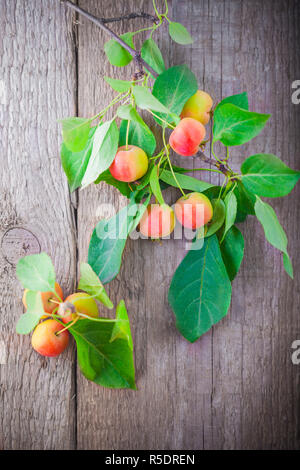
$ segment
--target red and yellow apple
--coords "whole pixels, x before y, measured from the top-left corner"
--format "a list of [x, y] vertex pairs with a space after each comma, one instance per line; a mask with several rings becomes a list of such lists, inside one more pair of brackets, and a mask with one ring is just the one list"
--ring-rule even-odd
[[65, 328], [55, 320], [49, 319], [40, 323], [35, 329], [33, 333], [31, 341], [33, 349], [40, 354], [44, 356], [53, 357], [57, 356], [63, 352], [67, 346], [69, 339], [69, 335], [68, 331], [64, 331], [59, 334], [57, 333]]
[[181, 118], [185, 118], [189, 117], [197, 120], [204, 125], [208, 124], [210, 117], [210, 112], [213, 105], [213, 101], [210, 95], [202, 90], [198, 90], [185, 104], [181, 114]]
[[113, 162], [109, 168], [110, 172], [115, 179], [119, 181], [126, 182], [130, 183], [135, 181], [142, 177], [147, 172], [148, 168], [148, 158], [145, 152], [141, 148], [132, 145], [128, 145], [126, 149], [126, 146], [119, 147]]
[[68, 303], [72, 304], [75, 308], [73, 313], [67, 309], [65, 312], [64, 316], [62, 316], [62, 320], [64, 323], [68, 323], [74, 319], [78, 312], [86, 315], [92, 317], [97, 318], [99, 313], [97, 304], [95, 300], [89, 294], [82, 292], [78, 292], [72, 294], [66, 298], [63, 305], [68, 305]]
[[183, 118], [175, 128], [171, 134], [169, 139], [169, 143], [171, 147], [174, 151], [180, 155], [185, 156], [192, 156], [196, 154], [199, 149], [199, 147], [204, 138], [206, 133], [205, 128], [198, 120], [191, 118]]
[[156, 239], [166, 237], [173, 232], [175, 225], [175, 217], [174, 212], [171, 207], [165, 204], [160, 205], [158, 204], [150, 204], [147, 208], [142, 217], [139, 226], [140, 231], [144, 236], [149, 238]]
[[175, 207], [175, 212], [177, 220], [185, 227], [194, 230], [203, 226], [209, 222], [212, 218], [213, 214], [213, 208], [210, 201], [204, 194], [196, 192], [192, 192], [194, 193], [189, 193], [186, 197], [182, 197], [176, 202]]

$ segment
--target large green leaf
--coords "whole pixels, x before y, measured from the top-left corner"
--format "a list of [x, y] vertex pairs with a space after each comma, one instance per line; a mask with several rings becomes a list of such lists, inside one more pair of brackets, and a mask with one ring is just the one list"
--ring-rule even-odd
[[[213, 185], [207, 182], [199, 180], [193, 177], [186, 175], [180, 173], [174, 172], [177, 180], [180, 185], [183, 189], [199, 192], [202, 192], [212, 187]], [[168, 170], [163, 170], [160, 175], [160, 179], [171, 186], [178, 187], [178, 185], [174, 177], [172, 172]]]
[[266, 197], [279, 197], [287, 195], [295, 186], [300, 177], [300, 172], [290, 168], [276, 156], [272, 154], [258, 154], [248, 157], [243, 163], [241, 169], [243, 175], [242, 177], [242, 181], [246, 189], [259, 196]]
[[243, 93], [232, 95], [225, 98], [216, 106], [216, 109], [225, 104], [231, 103], [239, 107], [240, 108], [247, 110], [249, 109], [248, 98], [248, 96], [246, 92], [243, 92]]
[[[179, 116], [173, 112], [169, 112], [168, 108], [161, 102], [150, 92], [148, 88], [141, 86], [135, 86], [132, 92], [135, 99], [136, 103], [139, 108], [154, 111], [158, 115], [162, 113], [165, 117], [163, 118], [170, 123], [174, 122], [177, 124], [180, 120]], [[166, 118], [165, 114], [166, 112], [168, 115]]]
[[110, 341], [111, 342], [118, 338], [125, 339], [127, 340], [129, 348], [133, 351], [133, 342], [130, 327], [128, 316], [124, 300], [121, 300], [117, 307], [116, 312], [116, 319], [121, 321], [115, 322], [113, 328], [112, 335]]
[[155, 42], [152, 38], [148, 38], [143, 44], [141, 50], [141, 55], [144, 60], [159, 74], [160, 74], [165, 70], [165, 66], [163, 58], [160, 50]]
[[[178, 65], [168, 69], [159, 76], [156, 80], [153, 87], [153, 95], [170, 111], [179, 115], [188, 99], [195, 94], [198, 88], [197, 79], [190, 69], [185, 65]], [[172, 117], [169, 113], [169, 116], [162, 112], [157, 114], [162, 118], [169, 122], [172, 121]], [[161, 123], [157, 119], [157, 123]]]
[[[119, 43], [113, 39], [111, 39], [104, 44], [104, 50], [110, 63], [115, 66], [122, 67], [128, 65], [132, 60], [132, 55], [123, 47]], [[128, 32], [121, 35], [120, 38], [127, 44], [132, 48], [134, 48], [133, 39], [133, 32]]]
[[70, 189], [71, 192], [77, 189], [81, 185], [82, 179], [84, 175], [92, 152], [93, 142], [93, 138], [96, 128], [97, 127], [90, 128], [89, 138], [85, 147], [82, 151], [78, 152], [72, 152], [63, 142], [61, 148], [61, 155], [62, 165], [66, 175], [67, 176]]
[[16, 328], [16, 332], [19, 334], [29, 334], [33, 330], [40, 320], [43, 315], [45, 314], [42, 300], [40, 292], [34, 291], [29, 290], [26, 295], [27, 310], [25, 314], [22, 314], [17, 323]]
[[234, 190], [235, 195], [237, 200], [237, 213], [236, 222], [242, 222], [246, 219], [247, 215], [255, 215], [254, 205], [256, 200], [255, 195], [250, 192], [248, 192], [241, 181], [237, 181], [237, 185]]
[[[143, 149], [148, 156], [152, 156], [155, 150], [156, 146], [156, 142], [155, 138], [153, 134], [147, 125], [146, 125], [143, 120], [143, 124], [136, 121], [130, 121], [128, 133], [128, 144], [137, 146]], [[122, 120], [120, 130], [119, 145], [122, 146], [126, 144], [126, 137], [128, 121], [126, 120]]]
[[80, 278], [78, 286], [78, 290], [79, 289], [89, 294], [94, 298], [98, 300], [108, 308], [113, 308], [113, 304], [106, 292], [104, 287], [99, 278], [88, 263], [81, 263], [80, 268]]
[[[133, 356], [128, 340], [122, 337], [117, 337], [111, 342], [115, 322], [104, 321], [97, 322], [83, 319], [85, 320], [80, 320], [69, 329], [76, 342], [79, 367], [85, 377], [99, 385], [111, 388], [125, 388], [136, 389]], [[124, 319], [116, 321], [124, 321]]]
[[172, 39], [177, 43], [183, 45], [193, 44], [193, 39], [190, 34], [187, 30], [181, 23], [175, 22], [170, 22], [169, 25], [169, 34]]
[[251, 112], [238, 107], [235, 104], [227, 103], [215, 109], [214, 116], [213, 137], [213, 141], [220, 141], [227, 146], [232, 146], [241, 145], [251, 140], [261, 132], [270, 116], [269, 114], [263, 114]]
[[19, 260], [16, 269], [16, 273], [18, 278], [22, 284], [24, 288], [35, 291], [47, 292], [50, 291], [55, 291], [55, 273], [54, 268], [52, 262], [50, 258], [46, 253], [43, 252], [39, 254], [29, 255], [24, 257]]
[[169, 302], [173, 310], [176, 317], [176, 325], [180, 332], [188, 341], [193, 342], [210, 329], [213, 325], [221, 320], [226, 314], [230, 305], [231, 295], [231, 285], [221, 254], [218, 240], [216, 234], [204, 240], [204, 244], [202, 250], [190, 250], [177, 269], [172, 280], [169, 292]]
[[279, 222], [276, 214], [273, 208], [268, 204], [264, 202], [257, 196], [255, 207], [255, 212], [258, 219], [262, 225], [264, 230], [265, 236], [269, 243], [279, 250], [283, 253], [283, 260], [285, 269], [292, 279], [293, 277], [293, 270], [291, 262], [287, 250], [287, 243], [288, 245], [287, 237], [282, 227]]
[[125, 207], [114, 216], [108, 220], [102, 219], [97, 225], [92, 235], [90, 242], [88, 256], [88, 262], [99, 277], [103, 284], [110, 282], [118, 273], [120, 269], [123, 251], [124, 250], [127, 238], [130, 232], [135, 229], [146, 208], [150, 199], [150, 194], [140, 207], [132, 195], [129, 205]]
[[62, 123], [62, 129], [63, 139], [64, 143], [69, 150], [73, 152], [79, 152], [84, 149], [87, 143], [89, 136], [90, 129], [91, 119], [87, 119], [78, 117], [72, 117], [66, 118], [58, 121]]
[[118, 128], [114, 120], [106, 122], [99, 126], [95, 132], [92, 153], [90, 158], [81, 184], [84, 187], [95, 181], [101, 173], [108, 169], [115, 157], [118, 148], [119, 134]]
[[220, 246], [222, 256], [230, 281], [234, 279], [238, 272], [244, 255], [244, 239], [240, 231], [236, 226], [232, 226], [228, 231], [223, 241]]

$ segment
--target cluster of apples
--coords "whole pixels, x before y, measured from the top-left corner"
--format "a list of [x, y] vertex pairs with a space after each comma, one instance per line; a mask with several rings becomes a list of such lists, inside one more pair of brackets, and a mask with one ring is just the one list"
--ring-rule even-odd
[[[139, 225], [140, 232], [145, 236], [153, 239], [166, 237], [174, 230], [175, 224], [175, 216], [182, 226], [194, 230], [208, 223], [211, 219], [213, 215], [213, 208], [208, 198], [204, 195], [198, 192], [194, 192], [182, 197], [175, 203], [175, 215], [172, 208], [165, 204], [161, 205], [157, 204], [153, 204], [149, 205], [142, 218]], [[199, 89], [185, 104], [181, 114], [181, 119], [179, 123], [172, 132], [169, 139], [170, 147], [177, 153], [182, 156], [194, 156], [198, 151], [201, 143], [204, 139], [206, 134], [205, 126], [209, 121], [213, 101], [209, 94]], [[145, 152], [141, 148], [131, 145], [120, 147], [110, 168], [110, 172], [116, 180], [130, 183], [138, 180], [145, 175], [148, 169], [148, 158]]]
[[[33, 349], [40, 354], [44, 356], [51, 357], [57, 356], [63, 352], [67, 346], [69, 341], [69, 333], [65, 327], [55, 319], [52, 316], [56, 308], [58, 317], [62, 322], [66, 324], [80, 317], [79, 313], [83, 314], [90, 317], [98, 318], [98, 307], [96, 301], [90, 296], [83, 292], [77, 292], [70, 295], [63, 302], [63, 292], [61, 287], [56, 281], [55, 286], [55, 292], [40, 292], [45, 315], [41, 318], [42, 321], [38, 324], [33, 333], [31, 341]], [[28, 290], [26, 289], [23, 296], [23, 304], [27, 309], [26, 298]]]

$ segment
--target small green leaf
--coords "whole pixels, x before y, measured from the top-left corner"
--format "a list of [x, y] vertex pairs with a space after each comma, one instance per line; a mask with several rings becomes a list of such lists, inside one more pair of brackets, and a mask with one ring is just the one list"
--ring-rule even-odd
[[98, 184], [103, 181], [108, 184], [118, 189], [120, 193], [128, 198], [129, 198], [132, 193], [132, 191], [127, 183], [116, 180], [112, 175], [109, 170], [102, 172], [94, 183]]
[[288, 254], [289, 253], [283, 253], [283, 262], [284, 268], [287, 273], [292, 279], [294, 278], [293, 273], [293, 268], [291, 260]]
[[86, 171], [82, 180], [82, 187], [85, 187], [97, 179], [100, 174], [109, 168], [115, 157], [118, 147], [119, 133], [118, 128], [114, 120], [106, 122], [98, 127], [95, 133], [94, 138], [92, 153], [88, 163]]
[[141, 86], [137, 86], [133, 88], [133, 95], [135, 99], [137, 106], [142, 109], [146, 109], [151, 110], [156, 112], [167, 113], [171, 121], [178, 123], [180, 120], [179, 116], [171, 112], [153, 95], [151, 93], [147, 88]]
[[111, 309], [114, 305], [109, 298], [102, 283], [96, 274], [88, 263], [81, 263], [80, 268], [80, 280], [77, 288], [89, 294], [94, 298], [98, 300], [107, 307]]
[[[145, 123], [139, 123], [136, 121], [131, 120], [129, 125], [128, 138], [128, 144], [137, 146], [143, 149], [148, 156], [152, 156], [155, 150], [156, 146], [156, 141], [154, 136], [152, 132], [149, 128]], [[119, 143], [120, 146], [126, 145], [126, 140], [127, 128], [128, 120], [122, 120], [120, 128], [120, 132]]]
[[24, 314], [22, 314], [17, 323], [16, 328], [16, 332], [19, 334], [29, 334], [33, 330], [40, 320], [43, 315], [45, 314], [42, 300], [40, 292], [34, 291], [29, 290], [26, 295], [27, 312]]
[[[183, 108], [183, 107], [190, 97], [194, 95], [198, 89], [197, 79], [191, 70], [185, 65], [180, 65], [169, 68], [165, 71], [155, 80], [153, 88], [153, 95], [171, 112], [179, 116]], [[172, 117], [163, 113], [158, 113], [158, 116], [169, 122], [172, 120]], [[161, 126], [161, 121], [156, 118], [156, 120]]]
[[158, 166], [154, 166], [151, 172], [150, 179], [150, 185], [154, 195], [160, 205], [165, 204], [161, 190], [159, 182], [159, 178], [158, 174], [159, 170], [157, 167]]
[[237, 94], [227, 97], [224, 99], [217, 105], [215, 110], [221, 106], [228, 103], [233, 104], [240, 108], [247, 110], [249, 110], [248, 97], [247, 92], [244, 92], [240, 94]]
[[243, 175], [242, 177], [242, 181], [247, 190], [259, 196], [266, 197], [281, 197], [289, 194], [296, 184], [300, 177], [300, 172], [290, 168], [276, 156], [272, 154], [258, 154], [248, 157], [243, 163], [241, 169]]
[[132, 86], [132, 82], [124, 80], [110, 78], [105, 76], [104, 79], [114, 90], [120, 93], [124, 93], [130, 90], [131, 86]]
[[86, 319], [78, 321], [69, 330], [75, 339], [77, 347], [78, 362], [81, 371], [85, 377], [99, 385], [110, 388], [123, 388], [136, 389], [135, 380], [135, 374], [133, 358], [133, 353], [129, 346], [129, 339], [117, 338], [112, 342], [111, 339], [113, 334], [114, 322], [105, 321], [101, 322]]
[[234, 146], [241, 145], [249, 141], [255, 137], [261, 132], [270, 116], [269, 114], [254, 113], [240, 108], [233, 104], [227, 103], [217, 108], [214, 113], [213, 142], [220, 141], [226, 146]]
[[169, 302], [176, 317], [176, 325], [181, 334], [190, 342], [194, 342], [227, 314], [231, 298], [231, 285], [221, 254], [217, 236], [213, 234], [210, 238], [206, 238], [202, 249], [198, 250], [190, 250], [181, 263], [174, 274], [169, 291]]
[[148, 38], [143, 44], [141, 50], [141, 55], [144, 60], [159, 74], [160, 74], [165, 70], [165, 66], [163, 58], [160, 50], [155, 42], [152, 38]]
[[222, 226], [224, 222], [225, 218], [225, 205], [222, 199], [214, 199], [211, 201], [213, 208], [213, 216], [211, 220], [207, 225], [207, 231], [205, 234], [205, 238], [207, 238], [215, 234]]
[[93, 138], [96, 128], [97, 127], [90, 128], [89, 138], [85, 148], [79, 152], [73, 152], [67, 148], [65, 144], [62, 142], [61, 151], [61, 159], [63, 168], [68, 179], [69, 186], [71, 192], [75, 190], [80, 186], [90, 158], [92, 152], [93, 142]]
[[264, 230], [265, 236], [268, 242], [283, 253], [285, 255], [283, 259], [285, 268], [290, 277], [293, 277], [292, 267], [287, 251], [287, 245], [288, 243], [286, 235], [282, 227], [279, 222], [276, 214], [273, 208], [268, 204], [264, 202], [257, 196], [255, 206], [255, 212], [258, 219], [262, 225]]
[[[119, 43], [113, 39], [111, 39], [104, 44], [104, 50], [110, 63], [115, 66], [122, 67], [128, 65], [132, 60], [132, 55], [123, 47]], [[119, 36], [122, 40], [132, 48], [134, 48], [133, 39], [133, 32], [128, 32]]]
[[120, 339], [125, 339], [128, 343], [130, 350], [133, 351], [133, 343], [128, 316], [124, 300], [121, 300], [117, 307], [116, 312], [116, 319], [119, 320], [114, 325], [110, 342], [112, 342], [119, 338]]
[[237, 185], [234, 191], [237, 201], [237, 213], [236, 222], [241, 222], [245, 220], [248, 214], [255, 215], [254, 205], [256, 200], [255, 195], [250, 192], [248, 192], [241, 181], [237, 181]]
[[20, 259], [17, 264], [16, 273], [19, 280], [25, 289], [44, 292], [55, 291], [55, 273], [54, 268], [52, 262], [50, 258], [46, 253], [43, 252], [39, 254], [28, 255]]
[[229, 229], [233, 226], [236, 219], [237, 209], [237, 200], [233, 191], [230, 191], [226, 196], [224, 200], [225, 206], [225, 226], [223, 236], [221, 242], [223, 241], [225, 236]]
[[225, 265], [230, 281], [233, 281], [239, 270], [244, 254], [244, 239], [240, 231], [236, 226], [232, 226], [227, 232], [223, 241], [220, 245], [221, 252], [223, 261]]
[[63, 141], [67, 148], [73, 152], [79, 152], [84, 149], [87, 143], [89, 136], [91, 120], [83, 118], [77, 117], [71, 117], [58, 121], [62, 123], [62, 129]]
[[[202, 181], [190, 176], [175, 172], [174, 172], [177, 180], [180, 185], [183, 189], [199, 192], [203, 192], [209, 188], [213, 187], [213, 185], [204, 181]], [[174, 177], [172, 172], [168, 170], [163, 170], [160, 175], [160, 179], [171, 186], [178, 187], [178, 185]]]
[[183, 45], [193, 44], [193, 39], [190, 34], [187, 30], [181, 23], [175, 22], [170, 22], [169, 25], [169, 34], [172, 39], [177, 43]]

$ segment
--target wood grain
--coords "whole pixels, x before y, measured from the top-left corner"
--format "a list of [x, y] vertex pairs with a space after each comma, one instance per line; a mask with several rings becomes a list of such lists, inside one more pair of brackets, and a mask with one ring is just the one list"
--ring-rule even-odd
[[[232, 303], [228, 317], [191, 346], [177, 332], [167, 298], [168, 287], [174, 271], [186, 252], [185, 241], [171, 240], [158, 243], [145, 240], [128, 240], [120, 274], [107, 288], [114, 302], [125, 299], [134, 335], [138, 392], [107, 390], [87, 381], [76, 367], [73, 347], [58, 360], [43, 360], [30, 350], [28, 338], [16, 337], [13, 326], [21, 311], [21, 289], [15, 281], [14, 266], [19, 256], [42, 249], [51, 254], [64, 289], [70, 291], [76, 279], [76, 261], [86, 261], [90, 236], [99, 218], [110, 216], [126, 204], [126, 199], [103, 183], [88, 188], [70, 197], [59, 159], [59, 130], [55, 119], [77, 112], [81, 116], [91, 116], [107, 105], [114, 94], [102, 77], [130, 78], [135, 66], [123, 69], [110, 66], [103, 52], [103, 44], [108, 38], [94, 25], [80, 17], [75, 35], [72, 15], [56, 2], [1, 0], [0, 29], [5, 35], [0, 47], [3, 70], [0, 77], [0, 115], [3, 152], [0, 223], [1, 250], [0, 265], [1, 276], [0, 397], [0, 448], [154, 449], [296, 449], [300, 447], [299, 367], [291, 363], [291, 343], [300, 337], [299, 294], [300, 263], [298, 253], [299, 248], [300, 186], [286, 198], [270, 201], [287, 231], [295, 275], [294, 283], [284, 273], [280, 254], [265, 242], [262, 228], [252, 216], [240, 227], [245, 236], [245, 259], [233, 287]], [[291, 83], [300, 78], [299, 36], [300, 4], [295, 0], [185, 0], [171, 0], [169, 4], [170, 19], [184, 23], [195, 39], [192, 46], [181, 47], [168, 38], [166, 26], [155, 37], [169, 66], [186, 62], [198, 77], [199, 87], [210, 93], [216, 101], [231, 94], [248, 91], [251, 110], [273, 113], [264, 132], [249, 144], [231, 151], [232, 166], [237, 169], [245, 157], [260, 152], [274, 153], [293, 168], [300, 168], [300, 107], [291, 103]], [[138, 10], [152, 12], [152, 1], [77, 0], [80, 6], [100, 17], [111, 17]], [[149, 25], [137, 18], [127, 23], [112, 24], [113, 29], [119, 33]], [[176, 190], [167, 191], [166, 202], [174, 202], [179, 194]], [[216, 175], [197, 175], [219, 185], [221, 180]], [[183, 162], [192, 169], [202, 166], [200, 161]], [[154, 131], [159, 139], [159, 129], [154, 125]], [[176, 163], [183, 161], [173, 156]]]
[[52, 258], [60, 281], [66, 293], [72, 288], [76, 271], [76, 234], [74, 228], [74, 216], [66, 180], [63, 174], [59, 158], [60, 132], [56, 119], [76, 113], [76, 85], [74, 47], [71, 16], [63, 11], [59, 3], [46, 0], [1, 0], [0, 24], [1, 90], [0, 110], [1, 132], [0, 236], [1, 242], [0, 265], [0, 340], [4, 348], [5, 357], [0, 366], [0, 449], [62, 449], [73, 448], [75, 444], [74, 351], [72, 347], [59, 358], [54, 360], [43, 358], [32, 350], [29, 337], [20, 337], [15, 332], [16, 321], [22, 312], [22, 289], [15, 275], [15, 265], [19, 257], [45, 250]]

